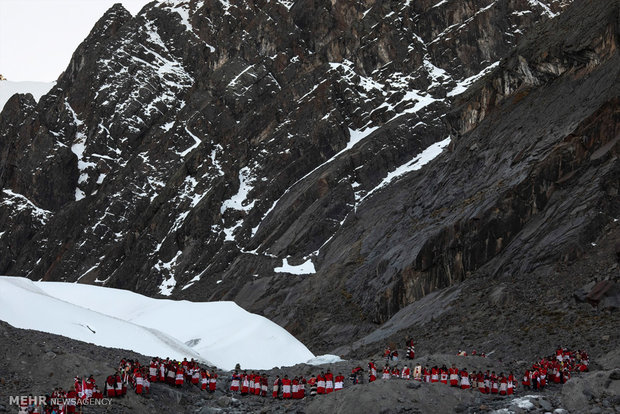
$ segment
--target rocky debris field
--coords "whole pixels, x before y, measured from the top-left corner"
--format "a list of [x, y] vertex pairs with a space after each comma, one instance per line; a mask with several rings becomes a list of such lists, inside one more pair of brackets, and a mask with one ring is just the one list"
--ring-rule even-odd
[[[368, 382], [366, 375], [360, 384], [352, 385], [348, 379], [351, 369], [358, 365], [365, 369], [370, 359], [352, 360], [318, 366], [301, 365], [265, 371], [272, 382], [276, 375], [303, 376], [307, 378], [329, 369], [334, 373], [342, 372], [346, 379], [344, 390], [327, 395], [306, 398], [302, 400], [274, 400], [271, 396], [271, 384], [268, 398], [230, 394], [230, 372], [217, 371], [219, 376], [217, 390], [211, 394], [199, 391], [197, 387], [186, 385], [179, 389], [156, 383], [151, 385], [151, 394], [145, 397], [138, 396], [130, 390], [125, 397], [113, 400], [109, 406], [86, 407], [84, 413], [161, 413], [178, 412], [204, 414], [219, 413], [364, 413], [447, 413], [451, 412], [472, 413], [486, 412], [509, 413], [616, 413], [620, 411], [620, 352], [616, 349], [606, 354], [593, 358], [592, 371], [574, 376], [565, 386], [551, 385], [541, 392], [524, 391], [520, 386], [513, 398], [485, 395], [473, 390], [460, 390], [441, 384], [420, 383], [415, 381], [395, 380]], [[14, 328], [5, 323], [0, 323], [0, 379], [1, 389], [0, 412], [12, 412], [15, 408], [8, 405], [8, 397], [14, 395], [38, 395], [48, 393], [58, 386], [68, 389], [75, 375], [93, 374], [100, 386], [122, 357], [137, 359], [145, 363], [151, 358], [127, 351], [100, 347], [50, 334]], [[446, 364], [473, 370], [494, 370], [498, 373], [514, 370], [516, 376], [521, 374], [522, 364], [515, 362], [501, 362], [492, 355], [486, 358], [475, 356], [464, 357], [445, 354], [425, 354], [413, 361], [400, 360], [399, 365], [418, 363], [429, 366]], [[376, 359], [379, 368], [383, 361]]]

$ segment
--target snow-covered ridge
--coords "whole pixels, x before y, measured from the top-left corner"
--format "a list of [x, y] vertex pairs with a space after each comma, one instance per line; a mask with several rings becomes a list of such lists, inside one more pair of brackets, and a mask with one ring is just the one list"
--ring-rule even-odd
[[243, 368], [265, 369], [307, 362], [315, 357], [306, 347], [283, 328], [263, 317], [246, 311], [233, 302], [196, 302], [155, 299], [124, 290], [87, 285], [56, 282], [34, 282], [25, 278], [0, 276], [0, 319], [20, 328], [37, 330], [61, 335], [102, 346], [132, 350], [150, 356], [181, 358], [195, 358], [212, 363], [223, 369], [231, 369], [239, 362]]

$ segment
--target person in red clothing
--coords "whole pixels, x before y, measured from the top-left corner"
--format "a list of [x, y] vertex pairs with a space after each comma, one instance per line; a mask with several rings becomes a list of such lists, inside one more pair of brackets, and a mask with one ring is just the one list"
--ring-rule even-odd
[[117, 373], [115, 376], [115, 381], [116, 385], [115, 394], [117, 397], [120, 397], [124, 395], [123, 390], [123, 385], [121, 376]]
[[391, 356], [391, 350], [389, 346], [389, 345], [385, 348], [384, 352], [383, 357], [386, 358], [386, 363], [388, 362]]
[[71, 387], [69, 391], [67, 392], [66, 397], [66, 412], [67, 414], [71, 414], [75, 413], [78, 396], [78, 394], [75, 389], [74, 387]]
[[247, 395], [249, 391], [249, 378], [247, 372], [244, 372], [241, 378], [241, 395]]
[[434, 383], [439, 382], [439, 370], [437, 366], [433, 366], [431, 369], [431, 382]]
[[507, 395], [508, 380], [504, 375], [502, 371], [499, 376], [498, 380], [499, 384], [499, 394], [503, 396]]
[[200, 378], [201, 376], [200, 371], [198, 367], [193, 367], [195, 368], [191, 368], [191, 383], [194, 385], [198, 385], [200, 382]]
[[165, 364], [161, 361], [159, 361], [158, 366], [158, 371], [159, 379], [158, 377], [159, 382], [164, 382], [165, 380]]
[[522, 384], [524, 388], [528, 389], [531, 387], [530, 372], [529, 370], [526, 370], [523, 377]]
[[404, 379], [409, 380], [411, 376], [411, 373], [410, 368], [409, 368], [405, 365], [402, 370], [401, 373], [401, 378]]
[[[344, 376], [341, 374], [343, 373], [337, 373], [339, 374], [335, 377], [334, 388], [335, 391], [341, 390], [343, 389], [344, 381]], [[388, 374], [389, 376], [389, 372], [388, 370]]]
[[218, 377], [217, 373], [213, 372], [214, 373], [211, 373], [209, 380], [209, 392], [214, 392], [216, 389], [217, 381], [217, 377]]
[[286, 399], [290, 399], [292, 395], [291, 390], [292, 381], [289, 379], [287, 375], [286, 374], [282, 380], [282, 398]]
[[429, 383], [431, 382], [431, 373], [430, 369], [427, 368], [429, 367], [424, 367], [423, 374], [424, 382]]
[[176, 377], [176, 366], [179, 364], [172, 361], [167, 365], [167, 375], [166, 379], [168, 384], [171, 385], [175, 385]]
[[150, 382], [156, 382], [157, 380], [158, 369], [158, 365], [155, 358], [153, 358], [150, 364], [149, 368], [149, 372]]
[[443, 384], [447, 384], [448, 382], [448, 370], [446, 366], [444, 364], [440, 370], [440, 382]]
[[201, 369], [200, 372], [200, 389], [203, 391], [207, 389], [207, 387], [209, 379], [207, 375], [207, 372], [203, 369]]
[[299, 385], [299, 381], [298, 377], [294, 377], [292, 380], [292, 392], [291, 392], [293, 400], [294, 399], [300, 399]]
[[562, 382], [563, 384], [567, 382], [570, 378], [571, 377], [570, 370], [566, 368], [564, 368], [562, 378]]
[[374, 382], [377, 378], [377, 370], [374, 361], [370, 361], [368, 365], [369, 369], [369, 382]]
[[458, 377], [459, 371], [456, 367], [454, 363], [451, 368], [449, 370], [449, 376], [450, 386], [454, 387], [458, 386]]
[[248, 382], [249, 382], [248, 386], [249, 394], [254, 394], [254, 392], [255, 374], [252, 370], [248, 377]]
[[143, 384], [143, 390], [144, 388], [143, 394], [150, 394], [150, 382], [148, 374], [146, 368], [143, 368], [142, 370]]
[[499, 389], [498, 380], [496, 375], [494, 371], [492, 371], [491, 374], [490, 378], [491, 386], [491, 394], [498, 394]]
[[333, 375], [329, 369], [325, 375], [325, 393], [328, 394], [334, 391], [334, 380]]
[[484, 374], [480, 371], [478, 371], [476, 378], [477, 383], [477, 387], [480, 392], [484, 394], [486, 393], [485, 381]]
[[93, 397], [93, 393], [95, 385], [95, 380], [94, 378], [91, 374], [88, 379], [86, 381], [84, 387], [85, 388], [84, 393], [85, 399], [90, 399]]
[[93, 391], [93, 399], [97, 400], [101, 400], [103, 398], [103, 394], [102, 392], [97, 385], [95, 385]]
[[237, 372], [238, 371], [234, 371], [234, 372], [231, 379], [231, 383], [230, 390], [233, 392], [238, 392], [240, 388], [240, 380], [241, 378]]
[[266, 374], [263, 374], [261, 378], [261, 395], [262, 397], [266, 397], [268, 392], [268, 379]]
[[321, 372], [321, 374], [317, 376], [317, 393], [320, 394], [325, 394], [325, 384], [326, 386], [325, 380], [325, 376], [324, 372]]
[[469, 379], [469, 373], [468, 373], [466, 368], [465, 368], [460, 372], [461, 382], [460, 380], [460, 385], [461, 389], [469, 389], [471, 386]]
[[411, 339], [408, 344], [407, 349], [407, 358], [410, 359], [414, 359], [415, 357], [415, 349], [413, 341], [413, 339]]
[[256, 377], [255, 378], [255, 395], [260, 396], [261, 394], [262, 382], [262, 378], [264, 374], [257, 373]]
[[513, 395], [515, 385], [516, 385], [514, 376], [512, 372], [508, 375], [507, 380], [507, 395]]
[[114, 375], [109, 375], [106, 380], [105, 385], [105, 392], [107, 397], [112, 398], [116, 396], [115, 389], [115, 385], [116, 383]]
[[277, 375], [273, 385], [273, 389], [272, 394], [273, 398], [278, 398], [278, 396], [281, 384], [281, 380], [279, 376], [280, 375]]
[[541, 366], [539, 370], [540, 376], [539, 374], [540, 384], [540, 388], [543, 389], [546, 385], [547, 379], [546, 381], [547, 375], [547, 369], [545, 366]]
[[184, 369], [182, 364], [179, 364], [176, 369], [175, 380], [175, 386], [179, 387], [183, 385], [184, 381]]
[[143, 390], [143, 380], [142, 375], [138, 369], [134, 374], [135, 382], [135, 390], [136, 394], [142, 394]]

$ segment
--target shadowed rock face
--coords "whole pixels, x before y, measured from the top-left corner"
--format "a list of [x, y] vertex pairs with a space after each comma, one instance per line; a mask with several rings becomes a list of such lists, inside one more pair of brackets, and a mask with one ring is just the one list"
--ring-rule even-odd
[[[80, 46], [54, 89], [37, 103], [27, 96], [12, 97], [0, 115], [0, 272], [37, 279], [76, 281], [194, 300], [234, 300], [247, 309], [271, 317], [319, 352], [359, 339], [428, 293], [478, 277], [501, 278], [575, 260], [618, 214], [618, 1], [516, 1], [381, 2], [323, 1], [222, 3], [215, 0], [149, 4], [136, 18], [117, 5], [110, 9]], [[419, 169], [414, 162], [426, 149], [449, 138], [450, 143], [438, 158]], [[317, 273], [309, 276], [273, 272], [286, 261], [294, 266], [311, 260]], [[460, 95], [482, 70], [487, 74]]]

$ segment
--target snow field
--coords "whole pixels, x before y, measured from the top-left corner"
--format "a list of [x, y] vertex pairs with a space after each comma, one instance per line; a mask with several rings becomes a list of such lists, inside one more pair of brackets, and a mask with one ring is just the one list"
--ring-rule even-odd
[[278, 366], [287, 366], [306, 362], [316, 357], [305, 346], [283, 328], [264, 317], [246, 311], [233, 302], [194, 302], [152, 298], [124, 290], [81, 284], [58, 282], [34, 282], [25, 278], [1, 276], [0, 281], [0, 319], [18, 328], [31, 329], [57, 334], [102, 346], [127, 349], [147, 355], [176, 358], [193, 358], [210, 363], [222, 369], [230, 370], [238, 363], [245, 369], [268, 369]]

